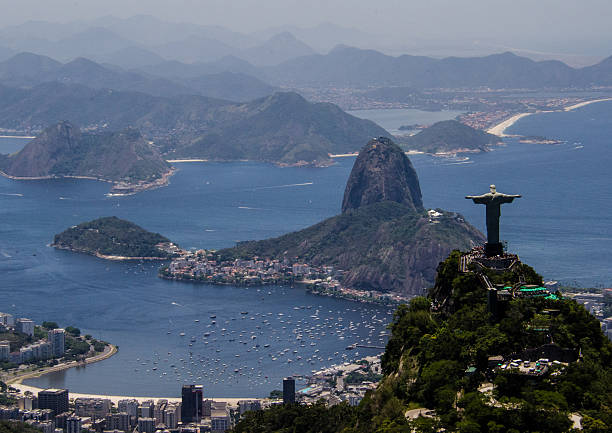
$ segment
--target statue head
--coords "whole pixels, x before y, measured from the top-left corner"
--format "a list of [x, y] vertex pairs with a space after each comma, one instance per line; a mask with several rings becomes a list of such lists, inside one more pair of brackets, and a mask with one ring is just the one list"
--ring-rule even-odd
[[495, 194], [496, 192], [496, 186], [492, 184], [490, 186], [490, 192], [491, 194]]

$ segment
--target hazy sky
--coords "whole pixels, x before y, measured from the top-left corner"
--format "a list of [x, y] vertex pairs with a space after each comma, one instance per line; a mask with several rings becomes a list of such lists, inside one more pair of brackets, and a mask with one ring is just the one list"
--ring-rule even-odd
[[245, 32], [283, 25], [313, 26], [326, 21], [349, 27], [356, 27], [371, 33], [390, 35], [398, 40], [422, 40], [446, 42], [492, 44], [514, 48], [593, 54], [612, 54], [612, 32], [609, 27], [612, 16], [612, 2], [607, 0], [418, 0], [154, 0], [1, 0], [0, 26], [18, 24], [28, 20], [66, 21], [95, 18], [108, 15], [127, 17], [137, 14], [148, 14], [173, 21], [187, 21], [202, 24], [217, 24]]

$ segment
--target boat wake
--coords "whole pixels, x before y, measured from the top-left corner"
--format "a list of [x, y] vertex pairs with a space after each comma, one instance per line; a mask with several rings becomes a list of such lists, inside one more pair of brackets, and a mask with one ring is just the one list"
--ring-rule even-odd
[[252, 189], [254, 190], [268, 189], [287, 188], [291, 187], [304, 186], [312, 185], [315, 183], [311, 182], [307, 182], [303, 183], [301, 183], [289, 184], [272, 186], [258, 187]]
[[23, 194], [19, 193], [0, 193], [0, 195], [7, 196], [23, 197]]

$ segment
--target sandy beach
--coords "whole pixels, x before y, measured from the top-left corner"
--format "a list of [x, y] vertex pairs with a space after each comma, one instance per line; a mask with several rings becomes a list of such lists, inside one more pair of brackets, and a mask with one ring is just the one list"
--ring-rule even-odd
[[505, 130], [522, 118], [533, 114], [551, 112], [571, 111], [594, 103], [609, 101], [612, 101], [612, 98], [603, 98], [594, 100], [585, 101], [578, 103], [565, 107], [561, 110], [542, 111], [522, 113], [517, 114], [495, 125], [486, 131], [489, 133], [501, 137], [509, 137], [510, 135], [505, 134]]
[[612, 101], [612, 98], [603, 98], [601, 99], [587, 101], [579, 103], [566, 107], [564, 107], [564, 111], [569, 111], [580, 108], [584, 106], [599, 102], [610, 101]]
[[[111, 395], [91, 394], [77, 393], [69, 391], [69, 396], [71, 399], [76, 398], [95, 398], [110, 399], [116, 406], [119, 400], [128, 399], [135, 399], [140, 402], [150, 400], [166, 399], [170, 402], [181, 402], [181, 397], [147, 396], [125, 396]], [[203, 395], [205, 399], [212, 399], [216, 401], [226, 402], [230, 405], [237, 406], [239, 401], [244, 400], [264, 400], [264, 398], [251, 397], [237, 398], [231, 398], [215, 397], [207, 395]], [[40, 391], [44, 389], [18, 383], [20, 384], [11, 384], [11, 386], [17, 389], [22, 393], [29, 391], [36, 395]]]
[[519, 113], [487, 130], [488, 133], [501, 137], [509, 137], [503, 132], [508, 128], [518, 121], [518, 120], [522, 118], [530, 115], [535, 113]]

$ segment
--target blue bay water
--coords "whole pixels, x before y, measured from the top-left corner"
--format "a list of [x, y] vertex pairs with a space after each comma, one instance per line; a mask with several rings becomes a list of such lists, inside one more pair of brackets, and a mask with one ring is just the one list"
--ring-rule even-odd
[[[108, 184], [82, 180], [14, 181], [0, 177], [0, 311], [79, 327], [120, 346], [119, 354], [103, 362], [30, 381], [37, 386], [65, 386], [76, 392], [142, 395], [178, 395], [181, 383], [202, 383], [212, 396], [263, 396], [280, 385], [281, 377], [342, 361], [343, 353], [352, 358], [375, 352], [364, 350], [358, 355], [343, 348], [354, 342], [385, 343], [379, 336], [389, 318], [386, 309], [310, 295], [298, 287], [239, 288], [184, 284], [157, 279], [155, 263], [114, 263], [46, 247], [54, 234], [80, 222], [107, 215], [116, 215], [161, 233], [185, 247], [222, 248], [239, 240], [262, 239], [305, 227], [339, 212], [344, 186], [355, 158], [342, 158], [333, 168], [281, 168], [259, 163], [183, 163], [168, 187], [123, 198], [107, 198]], [[529, 135], [542, 135], [566, 140], [561, 146], [522, 144], [512, 139], [492, 152], [468, 156], [469, 160], [432, 158], [421, 154], [411, 157], [419, 175], [426, 207], [458, 211], [477, 227], [484, 231], [484, 209], [463, 198], [466, 194], [485, 193], [492, 182], [503, 192], [524, 194], [522, 198], [502, 208], [501, 234], [513, 251], [547, 278], [583, 286], [610, 285], [612, 274], [609, 264], [612, 200], [609, 170], [611, 159], [612, 103], [599, 103], [571, 112], [536, 115], [522, 119], [508, 132]], [[368, 114], [375, 121], [378, 114], [389, 119], [385, 109]], [[303, 342], [296, 338], [298, 328]]]

